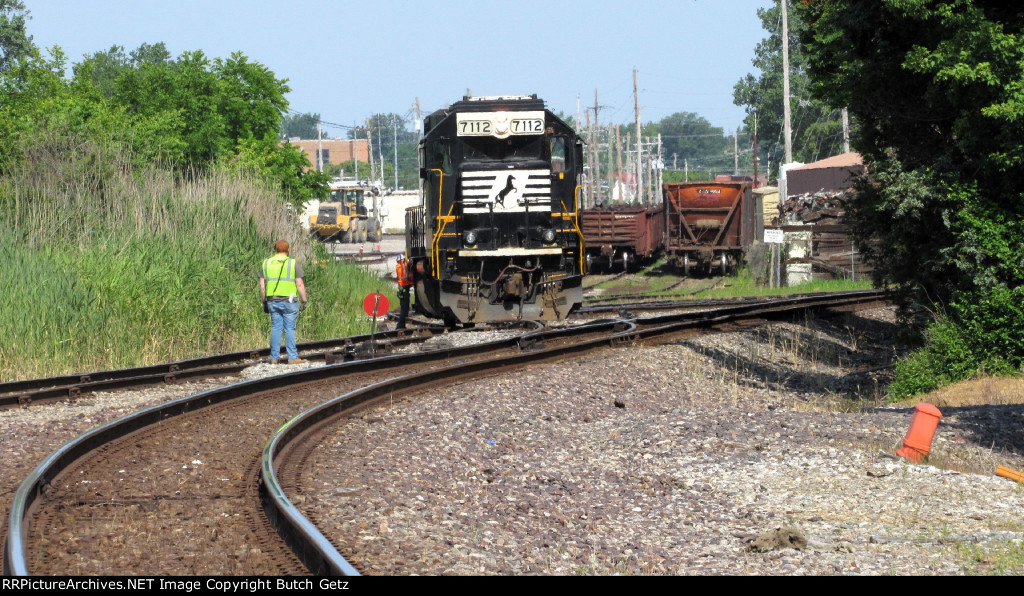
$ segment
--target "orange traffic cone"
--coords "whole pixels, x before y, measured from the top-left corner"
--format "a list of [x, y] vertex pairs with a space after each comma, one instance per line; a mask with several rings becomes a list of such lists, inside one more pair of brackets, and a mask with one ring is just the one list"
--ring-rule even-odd
[[1024, 473], [1002, 466], [997, 466], [996, 475], [1007, 478], [1019, 482], [1024, 483]]
[[912, 418], [910, 427], [903, 441], [903, 447], [895, 453], [913, 463], [918, 463], [921, 459], [929, 454], [932, 440], [942, 414], [933, 404], [922, 403], [915, 406], [915, 412]]

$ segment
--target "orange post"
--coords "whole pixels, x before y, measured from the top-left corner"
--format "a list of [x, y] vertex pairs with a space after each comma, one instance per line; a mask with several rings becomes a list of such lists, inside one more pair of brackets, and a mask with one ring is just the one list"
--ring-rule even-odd
[[1007, 478], [1019, 482], [1024, 483], [1024, 473], [1002, 466], [997, 466], [996, 475]]
[[922, 403], [915, 406], [915, 412], [912, 418], [910, 428], [903, 440], [903, 447], [895, 453], [913, 463], [918, 463], [921, 459], [929, 454], [932, 440], [942, 414], [933, 404]]

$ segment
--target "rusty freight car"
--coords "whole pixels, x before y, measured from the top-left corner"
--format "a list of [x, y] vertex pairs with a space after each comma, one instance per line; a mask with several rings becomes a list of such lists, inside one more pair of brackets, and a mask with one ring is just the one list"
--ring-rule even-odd
[[647, 206], [616, 205], [607, 207], [585, 209], [581, 211], [581, 226], [586, 246], [587, 269], [620, 269], [627, 272], [631, 267], [649, 260], [660, 251], [663, 243], [665, 214], [661, 205]]
[[683, 275], [708, 274], [731, 274], [743, 260], [747, 250], [753, 241], [756, 225], [751, 182], [707, 182], [667, 183], [663, 185], [664, 205], [667, 223], [665, 239], [665, 250], [670, 260]]

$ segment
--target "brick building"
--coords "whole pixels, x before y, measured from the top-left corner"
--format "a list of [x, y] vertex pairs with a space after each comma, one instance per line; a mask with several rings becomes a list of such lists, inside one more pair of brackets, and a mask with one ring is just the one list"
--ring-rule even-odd
[[317, 167], [317, 151], [319, 147], [322, 152], [323, 163], [337, 165], [357, 159], [361, 163], [367, 163], [369, 158], [369, 147], [366, 139], [337, 139], [307, 140], [289, 139], [289, 143], [300, 148], [306, 155], [313, 167]]

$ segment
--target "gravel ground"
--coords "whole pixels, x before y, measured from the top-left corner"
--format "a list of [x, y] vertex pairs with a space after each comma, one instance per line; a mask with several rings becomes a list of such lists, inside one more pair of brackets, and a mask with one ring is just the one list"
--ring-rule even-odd
[[[999, 572], [998, 553], [1022, 551], [1024, 486], [992, 474], [997, 464], [1024, 471], [1023, 408], [1015, 405], [945, 408], [929, 462], [914, 466], [892, 456], [910, 423], [911, 409], [878, 407], [888, 379], [885, 364], [893, 356], [891, 310], [881, 309], [848, 319], [787, 324], [660, 345], [611, 348], [589, 358], [535, 366], [531, 371], [454, 386], [444, 394], [398, 400], [390, 407], [352, 419], [312, 457], [302, 501], [361, 569], [370, 574], [946, 574]], [[4, 521], [17, 483], [40, 460], [71, 437], [132, 410], [211, 388], [211, 382], [90, 397], [79, 402], [0, 412], [0, 445], [4, 472], [0, 478], [0, 508]], [[250, 369], [247, 376], [277, 373], [281, 369], [262, 365]]]
[[[886, 381], [878, 372], [848, 374], [891, 356], [889, 310], [867, 314], [875, 323], [860, 333], [840, 324], [785, 325], [658, 346], [609, 349], [588, 359], [536, 366], [527, 372], [462, 384], [446, 392], [397, 401], [392, 407], [354, 419], [321, 445], [307, 471], [302, 504], [364, 573], [390, 575], [427, 574], [793, 574], [948, 574], [989, 572], [987, 552], [1019, 551], [1024, 531], [1024, 492], [1020, 484], [992, 475], [997, 462], [1021, 469], [1020, 430], [1024, 409], [1008, 406], [997, 421], [982, 409], [947, 412], [930, 457], [945, 466], [910, 465], [892, 455], [909, 426], [910, 409], [872, 407]], [[861, 406], [851, 408], [841, 394], [857, 395]], [[994, 451], [989, 437], [1016, 452]], [[989, 469], [985, 474], [965, 473], [968, 468]]]

